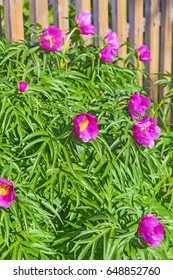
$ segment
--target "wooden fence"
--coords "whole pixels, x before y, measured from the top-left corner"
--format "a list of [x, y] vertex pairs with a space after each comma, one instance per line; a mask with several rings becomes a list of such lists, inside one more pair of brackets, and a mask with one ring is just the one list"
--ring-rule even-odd
[[[126, 42], [127, 38], [137, 47], [142, 44], [146, 44], [149, 46], [151, 54], [152, 62], [147, 63], [148, 70], [153, 83], [158, 79], [156, 73], [162, 72], [172, 72], [172, 42], [173, 8], [173, 0], [92, 0], [77, 0], [72, 2], [76, 8], [76, 14], [86, 10], [92, 11], [93, 23], [96, 26], [98, 34], [103, 37], [111, 30], [117, 32], [121, 42], [122, 43]], [[53, 4], [53, 10], [54, 24], [58, 26], [66, 32], [69, 28], [69, 0], [53, 0], [48, 3], [48, 0], [29, 0], [30, 18], [30, 22], [40, 23], [43, 27], [47, 27], [50, 24], [48, 14], [48, 10], [50, 2]], [[24, 36], [23, 1], [21, 0], [0, 0], [1, 14], [1, 20], [5, 26], [5, 37], [11, 41], [23, 40]], [[158, 95], [158, 87], [153, 87], [150, 92], [151, 98], [155, 101], [157, 101]], [[125, 45], [119, 51], [120, 56], [125, 57], [127, 50]]]

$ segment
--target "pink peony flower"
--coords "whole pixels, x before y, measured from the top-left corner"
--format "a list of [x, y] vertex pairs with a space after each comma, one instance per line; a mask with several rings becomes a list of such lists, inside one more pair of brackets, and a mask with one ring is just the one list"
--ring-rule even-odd
[[73, 121], [74, 125], [74, 128], [78, 135], [83, 141], [84, 142], [88, 142], [88, 141], [97, 137], [99, 132], [98, 129], [97, 123], [98, 121], [96, 117], [90, 114], [86, 113], [82, 113], [74, 117]]
[[91, 24], [90, 24], [86, 26], [81, 26], [80, 28], [81, 32], [79, 32], [83, 35], [95, 34], [96, 32], [96, 28]]
[[141, 220], [139, 224], [138, 232], [140, 236], [144, 239], [144, 241], [153, 247], [157, 247], [159, 244], [164, 238], [164, 227], [154, 215], [145, 215]]
[[83, 12], [75, 16], [75, 21], [81, 26], [86, 26], [90, 24], [91, 22], [91, 13], [88, 11], [83, 11]]
[[22, 81], [21, 80], [18, 84], [18, 88], [20, 92], [23, 92], [27, 90], [28, 88], [28, 84], [26, 82]]
[[110, 46], [107, 46], [103, 48], [100, 52], [100, 57], [102, 61], [107, 62], [112, 62], [114, 58], [117, 53], [116, 49], [114, 47]]
[[155, 147], [154, 146], [154, 140], [160, 137], [160, 130], [159, 128], [155, 123], [158, 121], [154, 118], [148, 117], [144, 117], [133, 125], [133, 135], [137, 143], [144, 146], [148, 146], [151, 148]]
[[88, 11], [83, 11], [83, 12], [75, 16], [75, 20], [77, 24], [78, 24], [80, 29], [80, 33], [84, 35], [95, 34], [96, 32], [96, 28], [92, 25], [91, 18], [91, 13]]
[[52, 51], [59, 51], [63, 49], [63, 48], [62, 44], [65, 38], [64, 32], [60, 29], [55, 26], [51, 25], [53, 26], [50, 26], [46, 29], [43, 32], [40, 38], [40, 44], [44, 49]]
[[118, 50], [120, 46], [120, 42], [118, 36], [115, 32], [109, 32], [104, 38], [106, 42], [108, 45], [113, 47], [117, 50]]
[[1, 178], [0, 179], [0, 207], [8, 208], [8, 207], [14, 202], [15, 198], [14, 186], [12, 182], [8, 180]]
[[134, 93], [131, 97], [129, 101], [128, 108], [128, 110], [131, 115], [133, 120], [136, 120], [137, 114], [137, 113], [141, 115], [142, 116], [146, 115], [145, 114], [145, 109], [147, 109], [150, 105], [150, 100], [146, 97], [138, 93]]
[[137, 48], [139, 49], [137, 49], [139, 53], [139, 59], [144, 62], [149, 62], [151, 61], [150, 56], [150, 51], [147, 45], [141, 45], [141, 46]]

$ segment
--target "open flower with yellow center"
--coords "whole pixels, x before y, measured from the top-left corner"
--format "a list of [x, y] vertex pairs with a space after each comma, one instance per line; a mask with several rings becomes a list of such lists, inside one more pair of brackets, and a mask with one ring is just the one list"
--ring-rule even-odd
[[133, 135], [137, 143], [144, 146], [148, 146], [151, 148], [155, 147], [154, 146], [154, 140], [160, 137], [160, 129], [155, 123], [158, 121], [154, 118], [148, 117], [144, 117], [133, 125]]
[[65, 38], [64, 32], [60, 29], [58, 27], [51, 25], [53, 26], [50, 26], [46, 29], [43, 32], [40, 38], [40, 44], [44, 49], [52, 51], [59, 51], [63, 49], [63, 45], [62, 44]]
[[12, 182], [6, 179], [0, 178], [0, 207], [8, 208], [13, 202], [14, 202], [15, 198], [14, 186]]
[[88, 113], [83, 113], [74, 117], [73, 121], [74, 125], [74, 128], [79, 137], [84, 141], [82, 142], [88, 142], [88, 141], [97, 137], [99, 132], [98, 129], [97, 123], [98, 121], [96, 117]]

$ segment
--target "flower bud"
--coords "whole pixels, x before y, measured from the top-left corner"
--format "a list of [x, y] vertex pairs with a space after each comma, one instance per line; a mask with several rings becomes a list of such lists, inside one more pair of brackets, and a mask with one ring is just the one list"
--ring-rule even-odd
[[164, 238], [164, 227], [154, 215], [145, 215], [141, 220], [139, 224], [138, 232], [141, 237], [142, 237], [144, 241], [153, 247], [157, 247]]
[[21, 80], [18, 84], [18, 88], [20, 92], [23, 92], [27, 90], [28, 88], [28, 84], [26, 82], [22, 81]]

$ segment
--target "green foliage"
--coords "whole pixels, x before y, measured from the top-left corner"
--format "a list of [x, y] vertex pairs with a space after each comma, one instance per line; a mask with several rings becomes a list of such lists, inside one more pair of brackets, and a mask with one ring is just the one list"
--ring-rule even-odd
[[[161, 81], [168, 86], [168, 94], [157, 104], [152, 103], [150, 114], [159, 118], [162, 126], [162, 135], [156, 142], [156, 146], [152, 149], [140, 146], [135, 142], [131, 132], [133, 123], [127, 109], [128, 100], [135, 91], [147, 94], [145, 90], [139, 86], [138, 70], [129, 63], [134, 50], [122, 61], [123, 67], [118, 66], [116, 62], [106, 64], [100, 61], [98, 48], [92, 45], [86, 47], [80, 39], [65, 52], [50, 52], [43, 50], [40, 46], [21, 43], [14, 44], [1, 40], [0, 45], [0, 171], [0, 177], [13, 181], [15, 186], [16, 200], [8, 209], [0, 208], [0, 259], [4, 260], [11, 259], [90, 259], [94, 260], [135, 259], [172, 259], [173, 201], [173, 187], [172, 171], [173, 153], [172, 142], [173, 134], [166, 122], [166, 117], [172, 105], [163, 107], [167, 98], [172, 96], [171, 82], [164, 77]], [[165, 238], [158, 248], [146, 247], [137, 234], [138, 224], [142, 216], [149, 213], [156, 215], [165, 227]], [[73, 129], [73, 117], [82, 112], [88, 112], [98, 117], [99, 135], [96, 139], [86, 143], [81, 142], [76, 136]], [[19, 81], [26, 81], [30, 87], [26, 92], [20, 93], [16, 86]]]

